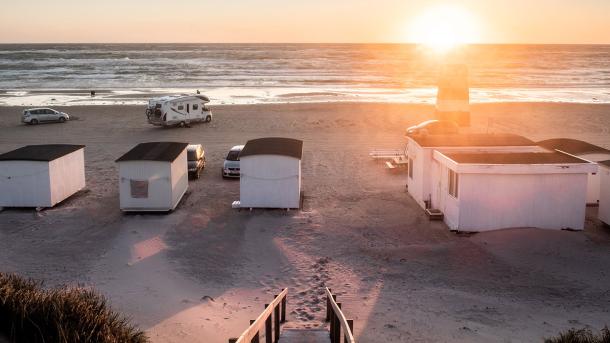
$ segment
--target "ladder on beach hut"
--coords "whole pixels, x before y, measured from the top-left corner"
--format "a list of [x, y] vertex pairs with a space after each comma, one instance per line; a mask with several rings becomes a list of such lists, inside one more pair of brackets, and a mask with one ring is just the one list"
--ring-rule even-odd
[[281, 330], [281, 326], [286, 320], [286, 297], [289, 289], [283, 289], [281, 293], [276, 296], [270, 304], [265, 304], [265, 309], [256, 320], [251, 320], [250, 325], [241, 335], [239, 338], [234, 338], [228, 339], [229, 343], [260, 343], [261, 334], [264, 330], [264, 335], [265, 343], [341, 343], [342, 341], [346, 343], [355, 343], [353, 332], [353, 320], [347, 320], [344, 315], [341, 309], [341, 303], [336, 302], [336, 295], [333, 295], [329, 288], [325, 288], [326, 298], [327, 296], [326, 320], [329, 324], [329, 330], [321, 329], [291, 329]]

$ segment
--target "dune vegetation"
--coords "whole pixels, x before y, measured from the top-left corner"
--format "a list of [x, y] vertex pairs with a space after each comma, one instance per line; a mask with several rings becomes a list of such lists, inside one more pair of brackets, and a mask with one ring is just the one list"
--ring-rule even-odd
[[126, 317], [110, 308], [105, 298], [94, 290], [80, 287], [45, 288], [42, 283], [13, 274], [0, 273], [0, 331], [0, 336], [4, 335], [10, 342], [67, 342], [117, 342], [138, 343], [149, 341], [143, 332], [131, 324]]

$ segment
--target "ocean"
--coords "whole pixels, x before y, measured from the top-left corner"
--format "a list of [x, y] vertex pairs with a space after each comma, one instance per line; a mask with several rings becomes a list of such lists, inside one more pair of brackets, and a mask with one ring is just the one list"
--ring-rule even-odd
[[[438, 54], [425, 47], [409, 44], [52, 44], [14, 44], [0, 46], [0, 104], [13, 105], [139, 104], [144, 103], [147, 97], [171, 93], [191, 93], [198, 90], [210, 97], [213, 103], [222, 104], [345, 101], [374, 101], [420, 103], [433, 103], [436, 93], [436, 83], [440, 67], [446, 63], [464, 63], [468, 66], [472, 102], [540, 102], [610, 103], [610, 45], [476, 45], [466, 46], [446, 55]], [[86, 96], [90, 90], [96, 90], [97, 97]]]

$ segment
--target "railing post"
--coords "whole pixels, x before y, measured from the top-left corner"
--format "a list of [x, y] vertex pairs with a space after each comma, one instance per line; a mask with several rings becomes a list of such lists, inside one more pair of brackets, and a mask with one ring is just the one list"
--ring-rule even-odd
[[[325, 321], [327, 322], [330, 321], [330, 318], [331, 304], [329, 295], [327, 293], [326, 309], [326, 317]], [[328, 289], [329, 291], [331, 290], [329, 289]]]
[[[341, 325], [340, 320], [338, 314], [336, 317], [336, 324], [335, 335], [333, 339], [333, 343], [340, 343], [341, 339]], [[341, 303], [337, 303], [337, 307], [341, 310]]]
[[[270, 315], [265, 321], [265, 342], [268, 343], [273, 343], [272, 340], [272, 319]], [[269, 307], [269, 304], [265, 304], [265, 309]]]
[[287, 300], [286, 299], [286, 295], [284, 295], [281, 302], [281, 321], [283, 324], [286, 320], [286, 304]]
[[[349, 329], [353, 336], [353, 320], [348, 318], [347, 323], [349, 327]], [[349, 343], [351, 342], [348, 342], [347, 335], [344, 339], [344, 343]]]
[[274, 343], [278, 343], [279, 342], [280, 330], [280, 304], [277, 304], [275, 308], [274, 309], [274, 325], [275, 329], [274, 336]]
[[[252, 339], [251, 338], [251, 343], [259, 343], [259, 332], [256, 332], [256, 333]], [[250, 325], [252, 325], [255, 321], [256, 320], [250, 320]]]

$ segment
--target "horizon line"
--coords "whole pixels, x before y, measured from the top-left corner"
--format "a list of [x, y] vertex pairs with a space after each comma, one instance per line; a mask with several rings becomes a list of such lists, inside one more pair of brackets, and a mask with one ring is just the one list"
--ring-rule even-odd
[[[226, 44], [266, 44], [270, 45], [293, 44], [326, 45], [338, 44], [351, 45], [427, 45], [423, 43], [411, 42], [0, 42], [0, 45], [8, 45], [29, 44], [33, 45], [56, 44], [219, 44], [217, 45]], [[459, 45], [466, 46], [471, 45], [475, 46], [488, 45], [561, 45], [565, 46], [570, 45], [610, 45], [610, 42], [604, 43], [542, 43], [538, 42], [522, 43], [501, 43], [479, 42], [477, 43], [465, 43]]]

